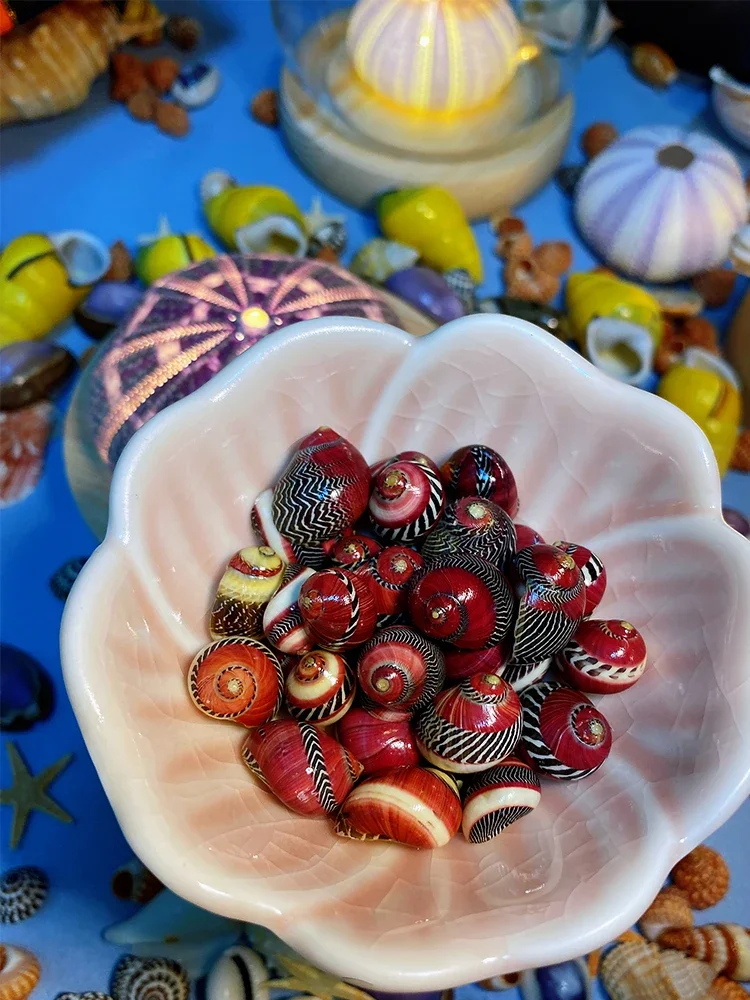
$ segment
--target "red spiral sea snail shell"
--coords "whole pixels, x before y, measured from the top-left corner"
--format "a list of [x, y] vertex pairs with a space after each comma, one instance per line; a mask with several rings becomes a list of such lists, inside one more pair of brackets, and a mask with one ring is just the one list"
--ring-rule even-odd
[[428, 466], [402, 460], [386, 465], [374, 479], [368, 507], [372, 525], [377, 536], [386, 544], [411, 543], [423, 537], [432, 530], [443, 512], [444, 502], [444, 491], [440, 476]]
[[273, 652], [261, 642], [248, 637], [230, 637], [213, 642], [202, 648], [195, 656], [188, 671], [188, 689], [195, 706], [212, 718], [234, 722], [250, 727], [262, 724], [273, 718], [281, 706], [283, 686], [283, 677], [280, 664]]
[[571, 556], [582, 574], [586, 599], [584, 611], [584, 616], [588, 617], [594, 612], [601, 601], [605, 591], [607, 582], [607, 575], [605, 567], [599, 558], [587, 548], [579, 544], [565, 541], [558, 541], [553, 544]]
[[568, 682], [580, 691], [597, 694], [608, 694], [623, 691], [635, 684], [645, 670], [647, 656], [646, 645], [639, 631], [627, 621], [617, 620], [585, 619], [580, 625], [564, 649], [557, 655], [556, 662]]
[[517, 487], [514, 475], [507, 463], [496, 451], [485, 445], [470, 445], [456, 451], [441, 468], [441, 475], [450, 496], [480, 496], [495, 502], [513, 519], [519, 507]]
[[357, 675], [365, 707], [383, 708], [409, 713], [416, 711], [431, 701], [442, 688], [445, 677], [444, 657], [440, 649], [413, 629], [403, 626], [394, 626], [380, 631], [361, 648], [357, 662]]
[[363, 766], [365, 774], [371, 774], [406, 766], [417, 766], [420, 762], [420, 757], [408, 718], [386, 721], [375, 717], [362, 708], [355, 707], [348, 712], [338, 725], [338, 735], [341, 743]]
[[322, 648], [337, 652], [368, 641], [375, 631], [376, 613], [373, 595], [366, 580], [345, 569], [329, 568], [316, 573], [305, 581], [299, 594], [299, 607], [305, 626]]
[[519, 551], [514, 560], [517, 593], [519, 604], [514, 630], [511, 662], [520, 665], [538, 663], [555, 654], [564, 647], [582, 619], [586, 600], [582, 576], [572, 556], [553, 546], [539, 544]]
[[406, 609], [408, 587], [415, 573], [424, 567], [424, 560], [420, 553], [405, 546], [388, 546], [358, 567], [355, 571], [357, 575], [367, 578], [375, 601], [378, 628], [397, 623], [401, 615]]
[[299, 721], [313, 723], [323, 726], [331, 725], [343, 718], [353, 703], [356, 685], [353, 672], [342, 657], [329, 651], [313, 650], [302, 657], [293, 665], [285, 680], [285, 701], [290, 714]]
[[570, 780], [579, 780], [595, 772], [609, 755], [612, 743], [612, 733], [608, 722], [586, 696], [558, 682], [549, 681], [533, 685], [522, 692], [520, 697], [523, 710], [523, 747], [535, 768], [548, 777]]

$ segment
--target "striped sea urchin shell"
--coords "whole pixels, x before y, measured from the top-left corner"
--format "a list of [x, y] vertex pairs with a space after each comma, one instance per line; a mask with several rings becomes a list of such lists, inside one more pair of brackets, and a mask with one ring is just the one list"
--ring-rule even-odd
[[573, 636], [563, 650], [557, 654], [556, 662], [568, 682], [579, 690], [589, 693], [602, 694], [616, 693], [626, 690], [638, 681], [646, 668], [646, 645], [639, 631], [627, 621], [614, 620], [586, 619], [581, 622]]
[[537, 545], [518, 551], [514, 561], [519, 607], [514, 629], [514, 637], [511, 660], [519, 664], [539, 663], [562, 649], [571, 637], [583, 616], [585, 597], [582, 576], [572, 557], [553, 546]]
[[428, 561], [436, 557], [453, 554], [468, 554], [482, 558], [500, 567], [516, 552], [516, 532], [512, 520], [500, 506], [485, 498], [477, 497], [462, 497], [448, 505], [438, 526], [427, 538], [422, 549], [422, 556]]
[[319, 646], [332, 651], [341, 651], [362, 643], [371, 638], [375, 630], [376, 614], [374, 599], [367, 580], [344, 569], [330, 568], [315, 573], [303, 583], [298, 601], [304, 624]]
[[510, 628], [513, 612], [513, 602], [510, 586], [500, 571], [486, 561], [470, 556], [450, 556], [434, 561], [412, 585], [408, 598], [409, 615], [416, 628], [432, 639], [449, 643], [461, 649], [478, 649], [500, 644]]
[[48, 894], [49, 882], [46, 873], [40, 868], [33, 866], [23, 866], [10, 869], [4, 873], [0, 882], [0, 922], [7, 924], [18, 923], [31, 917], [38, 912], [46, 900]]
[[15, 945], [0, 945], [0, 999], [5, 1000], [25, 1000], [38, 983], [41, 973], [41, 967], [35, 955], [26, 949]]
[[406, 608], [408, 587], [416, 572], [423, 568], [424, 560], [420, 553], [406, 546], [388, 546], [368, 560], [355, 570], [356, 574], [367, 579], [374, 599], [377, 615], [377, 627], [384, 627], [398, 623], [399, 618]]
[[184, 969], [175, 961], [164, 958], [143, 958], [133, 955], [125, 955], [119, 960], [112, 973], [110, 988], [113, 1000], [188, 1000], [190, 993], [190, 984]]
[[502, 678], [491, 674], [476, 674], [463, 680], [458, 686], [446, 689], [416, 717], [414, 725], [420, 752], [434, 766], [456, 773], [470, 773], [482, 771], [498, 764], [511, 754], [521, 735], [521, 706], [518, 696]]
[[362, 765], [337, 742], [311, 724], [286, 720], [278, 720], [251, 730], [243, 744], [242, 754], [246, 764], [261, 776], [272, 792], [290, 809], [303, 815], [321, 815], [335, 813], [353, 787], [362, 772]]
[[713, 969], [706, 964], [686, 957], [676, 952], [662, 951], [653, 943], [627, 942], [619, 945], [602, 958], [600, 969], [600, 981], [613, 1000], [702, 1000], [715, 975]]
[[445, 678], [444, 658], [440, 649], [413, 629], [403, 626], [394, 626], [380, 631], [361, 649], [357, 663], [357, 676], [366, 707], [383, 707], [409, 714], [418, 710], [433, 700], [442, 688]]
[[528, 764], [516, 757], [508, 757], [501, 764], [486, 771], [470, 781], [463, 791], [463, 810], [462, 829], [467, 840], [472, 843], [484, 843], [498, 835], [506, 828], [532, 811], [540, 801], [541, 793], [539, 778]]
[[262, 634], [262, 623], [264, 607], [281, 585], [285, 567], [281, 558], [268, 546], [243, 548], [231, 558], [219, 584], [210, 619], [210, 633], [213, 640], [229, 636], [254, 636]]
[[719, 923], [686, 928], [671, 928], [662, 932], [658, 939], [658, 944], [663, 948], [675, 949], [689, 957], [708, 963], [717, 973], [738, 981], [750, 981], [750, 929], [734, 923]]
[[605, 591], [607, 582], [607, 575], [605, 567], [599, 558], [587, 548], [579, 544], [565, 541], [555, 541], [553, 545], [571, 556], [582, 574], [586, 599], [585, 601], [584, 616], [591, 616], [601, 601]]
[[281, 707], [283, 687], [283, 676], [280, 664], [274, 653], [260, 641], [247, 637], [231, 637], [208, 644], [195, 656], [188, 673], [188, 689], [193, 702], [199, 710], [216, 719], [235, 722], [248, 727], [262, 724], [275, 716]]
[[296, 566], [296, 574], [289, 578], [274, 595], [265, 607], [262, 625], [266, 641], [281, 653], [295, 655], [301, 655], [312, 649], [315, 643], [304, 623], [299, 606], [299, 594], [304, 583], [314, 574], [315, 570]]
[[356, 686], [353, 672], [342, 657], [329, 651], [313, 650], [299, 659], [285, 679], [285, 701], [290, 714], [299, 721], [326, 726], [331, 725], [341, 720], [353, 703]]
[[546, 776], [560, 779], [577, 780], [588, 776], [599, 768], [611, 751], [612, 733], [608, 722], [586, 696], [557, 682], [543, 682], [527, 688], [520, 696], [523, 713], [523, 746], [534, 767]]
[[457, 450], [441, 467], [440, 472], [448, 494], [453, 497], [478, 496], [492, 501], [502, 508], [512, 519], [517, 515], [519, 504], [517, 487], [514, 475], [507, 463], [497, 451], [485, 445], [471, 445]]
[[412, 543], [424, 537], [434, 528], [442, 514], [444, 506], [444, 491], [440, 476], [427, 466], [403, 460], [386, 465], [374, 479], [368, 507], [371, 522], [377, 536], [386, 544]]
[[417, 848], [439, 848], [448, 843], [459, 829], [461, 818], [461, 806], [456, 785], [450, 776], [430, 769], [418, 767], [404, 767], [364, 779], [351, 793], [344, 803], [341, 814], [343, 821], [354, 831], [368, 837], [379, 837]]

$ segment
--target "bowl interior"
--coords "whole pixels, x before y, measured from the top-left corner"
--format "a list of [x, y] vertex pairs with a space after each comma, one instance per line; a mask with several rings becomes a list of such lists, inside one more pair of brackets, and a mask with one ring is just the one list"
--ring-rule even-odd
[[[612, 382], [535, 328], [502, 317], [472, 317], [417, 343], [398, 331], [355, 320], [303, 324], [271, 345], [257, 345], [210, 385], [158, 417], [135, 436], [116, 471], [109, 538], [93, 557], [68, 601], [63, 640], [66, 680], [89, 747], [121, 824], [136, 853], [176, 892], [212, 910], [269, 926], [317, 964], [374, 988], [414, 990], [455, 985], [496, 973], [566, 959], [603, 943], [636, 919], [654, 895], [671, 864], [737, 808], [747, 776], [748, 736], [747, 630], [735, 616], [749, 602], [749, 548], [718, 516], [718, 479], [700, 432], [668, 404]], [[628, 618], [644, 633], [650, 653], [646, 674], [632, 691], [600, 700], [616, 736], [611, 757], [599, 773], [582, 783], [544, 782], [540, 807], [486, 846], [470, 846], [459, 836], [437, 853], [339, 840], [324, 821], [294, 816], [252, 780], [237, 756], [245, 730], [208, 719], [193, 707], [185, 691], [185, 670], [207, 638], [208, 611], [224, 561], [252, 538], [248, 514], [255, 495], [274, 481], [293, 442], [320, 424], [329, 424], [363, 448], [369, 461], [407, 447], [424, 450], [440, 462], [459, 446], [482, 440], [504, 454], [519, 480], [520, 518], [546, 536], [591, 544], [607, 566], [609, 586], [598, 616]]]

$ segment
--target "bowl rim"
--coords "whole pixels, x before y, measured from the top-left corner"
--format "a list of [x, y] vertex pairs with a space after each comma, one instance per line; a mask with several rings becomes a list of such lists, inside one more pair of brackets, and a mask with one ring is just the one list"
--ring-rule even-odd
[[[86, 744], [121, 829], [137, 856], [179, 895], [208, 910], [269, 928], [317, 965], [342, 971], [343, 979], [378, 982], [378, 987], [395, 991], [441, 989], [507, 972], [517, 956], [518, 969], [538, 965], [533, 942], [518, 956], [496, 954], [481, 961], [445, 955], [443, 968], [400, 971], [366, 963], [366, 948], [352, 949], [347, 957], [311, 929], [285, 916], [282, 910], [261, 899], [244, 897], [239, 901], [195, 877], [154, 833], [157, 816], [142, 814], [129, 783], [121, 781], [117, 762], [107, 753], [105, 724], [95, 687], [87, 672], [87, 617], [132, 540], [130, 514], [137, 501], [139, 465], [154, 440], [178, 426], [186, 409], [207, 406], [239, 388], [247, 371], [259, 360], [332, 329], [343, 335], [355, 330], [404, 349], [404, 354], [379, 397], [361, 444], [364, 453], [394, 398], [401, 394], [422, 354], [467, 330], [485, 328], [497, 336], [498, 325], [544, 344], [569, 369], [606, 385], [610, 394], [621, 395], [652, 409], [658, 419], [669, 423], [689, 439], [691, 469], [685, 471], [699, 488], [704, 501], [687, 513], [662, 517], [694, 517], [719, 522], [732, 538], [730, 545], [741, 556], [750, 585], [750, 544], [722, 520], [720, 476], [708, 440], [693, 420], [666, 401], [608, 377], [568, 346], [530, 323], [511, 317], [476, 314], [448, 323], [425, 338], [416, 338], [384, 323], [355, 318], [331, 317], [300, 322], [252, 346], [202, 387], [156, 415], [137, 431], [124, 450], [114, 471], [107, 534], [80, 574], [66, 603], [61, 629], [61, 659], [65, 684]], [[655, 871], [653, 879], [635, 887], [630, 902], [622, 906], [616, 925], [633, 924], [653, 898], [672, 865], [727, 820], [750, 791], [750, 762], [732, 789], [723, 789], [723, 807], [690, 830], [690, 834], [660, 850], [661, 868]], [[613, 920], [590, 923], [554, 946], [544, 945], [544, 963], [569, 960], [612, 939]]]

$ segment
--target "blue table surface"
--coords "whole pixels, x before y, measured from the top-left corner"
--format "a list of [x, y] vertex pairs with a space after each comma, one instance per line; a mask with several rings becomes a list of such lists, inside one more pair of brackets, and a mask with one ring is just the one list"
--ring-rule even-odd
[[[224, 82], [213, 104], [191, 115], [191, 133], [177, 141], [131, 119], [122, 107], [108, 101], [106, 80], [99, 80], [86, 106], [65, 117], [6, 130], [2, 137], [2, 242], [28, 231], [89, 230], [109, 243], [120, 238], [133, 247], [138, 235], [155, 231], [159, 216], [165, 214], [175, 230], [207, 233], [197, 194], [200, 179], [210, 168], [223, 167], [242, 182], [280, 184], [305, 209], [319, 191], [288, 155], [279, 132], [257, 125], [248, 114], [248, 101], [261, 88], [276, 85], [282, 56], [266, 0], [215, 0], [211, 3], [162, 4], [165, 10], [193, 13], [207, 29], [199, 55], [219, 68]], [[50, 592], [48, 577], [70, 557], [89, 554], [97, 543], [77, 509], [65, 478], [59, 420], [39, 486], [26, 501], [0, 512], [2, 587], [0, 594], [2, 639], [36, 656], [53, 677], [58, 706], [49, 720], [12, 737], [35, 773], [71, 751], [76, 759], [55, 782], [52, 793], [76, 820], [67, 826], [42, 813], [33, 815], [20, 848], [9, 850], [10, 808], [0, 808], [0, 853], [3, 867], [36, 863], [48, 872], [52, 886], [46, 907], [30, 921], [2, 928], [1, 940], [30, 947], [42, 961], [43, 977], [33, 996], [45, 1000], [62, 990], [104, 990], [120, 949], [101, 940], [102, 929], [129, 916], [136, 908], [115, 898], [109, 886], [113, 871], [132, 856], [103, 793], [66, 696], [60, 672], [58, 633], [63, 605]], [[670, 123], [707, 129], [726, 142], [710, 112], [706, 84], [684, 79], [666, 92], [653, 91], [629, 73], [626, 51], [612, 43], [584, 63], [576, 79], [576, 121], [566, 162], [578, 162], [577, 137], [594, 120], [612, 121], [621, 131], [640, 124]], [[750, 921], [750, 862], [747, 851], [748, 802], [708, 841], [724, 853], [732, 869], [730, 895], [707, 918]], [[573, 232], [568, 201], [551, 182], [520, 210], [536, 240], [567, 238], [574, 244], [574, 271], [589, 268], [594, 260]], [[346, 215], [350, 246], [355, 249], [376, 232], [375, 220], [344, 207], [324, 192], [323, 204]], [[486, 295], [500, 292], [500, 271], [487, 224], [475, 227], [486, 260]], [[750, 516], [750, 484], [746, 477], [731, 473], [725, 480], [725, 502]], [[59, 335], [62, 342], [80, 354], [90, 343], [72, 324]], [[723, 326], [739, 298], [739, 287], [729, 306], [713, 317]], [[0, 751], [1, 786], [10, 783], [7, 755]], [[58, 405], [62, 417], [67, 397]]]

